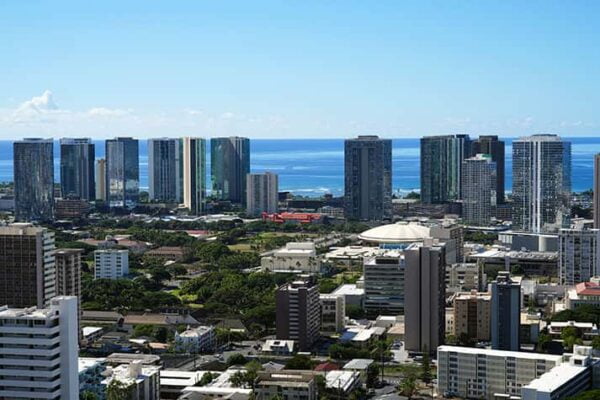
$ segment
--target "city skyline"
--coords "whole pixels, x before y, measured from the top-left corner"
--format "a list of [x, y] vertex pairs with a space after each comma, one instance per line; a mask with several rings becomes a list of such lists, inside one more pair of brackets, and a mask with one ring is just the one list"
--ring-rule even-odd
[[133, 1], [123, 4], [109, 1], [98, 5], [61, 2], [36, 4], [10, 3], [2, 4], [0, 39], [7, 43], [0, 71], [5, 78], [0, 103], [0, 138], [20, 138], [33, 135], [112, 137], [126, 135], [144, 138], [169, 135], [244, 136], [252, 138], [344, 137], [374, 133], [383, 138], [408, 137], [445, 133], [480, 133], [510, 137], [545, 132], [568, 136], [592, 136], [600, 132], [600, 120], [593, 106], [600, 100], [600, 81], [589, 78], [600, 65], [600, 58], [588, 50], [600, 45], [595, 17], [599, 4], [548, 4], [544, 2], [462, 4], [406, 2], [380, 2], [376, 5], [356, 2], [293, 4], [265, 1], [249, 4], [243, 2], [174, 4], [150, 4]]

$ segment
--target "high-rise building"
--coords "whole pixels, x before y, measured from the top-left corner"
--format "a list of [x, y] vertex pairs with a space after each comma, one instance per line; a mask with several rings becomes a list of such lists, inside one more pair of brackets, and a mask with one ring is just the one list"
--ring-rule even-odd
[[182, 174], [183, 161], [182, 156], [182, 140], [175, 138], [148, 139], [148, 165], [149, 197], [151, 200], [168, 202], [179, 202], [183, 199]]
[[106, 141], [106, 186], [108, 201], [110, 207], [123, 207], [132, 208], [136, 206], [139, 199], [139, 144], [137, 139], [126, 137], [120, 137]]
[[201, 138], [186, 137], [182, 139], [183, 153], [183, 204], [188, 209], [191, 214], [196, 215], [202, 214], [205, 210], [206, 196], [206, 144], [205, 140]]
[[364, 282], [365, 298], [364, 307], [367, 312], [374, 315], [402, 314], [404, 312], [405, 292], [405, 269], [406, 265], [404, 256], [400, 250], [386, 250], [385, 253], [372, 257], [363, 259]]
[[559, 279], [561, 285], [575, 285], [582, 282], [588, 282], [593, 277], [600, 275], [600, 252], [598, 248], [600, 241], [600, 229], [586, 229], [581, 227], [577, 229], [561, 229], [558, 236], [559, 246]]
[[80, 316], [82, 315], [81, 300], [81, 266], [83, 249], [77, 249], [61, 248], [63, 249], [58, 249], [54, 252], [56, 269], [56, 296], [73, 296], [77, 297], [78, 303], [78, 321], [80, 321]]
[[429, 239], [422, 244], [414, 244], [408, 247], [404, 252], [406, 262], [405, 279], [405, 346], [408, 351], [423, 352], [432, 352], [444, 342], [445, 332], [445, 252], [444, 245]]
[[106, 159], [98, 159], [96, 165], [96, 200], [107, 201], [106, 182]]
[[95, 279], [118, 279], [126, 276], [129, 272], [129, 254], [128, 250], [120, 249], [104, 249], [94, 251], [94, 257], [95, 265], [94, 263]]
[[495, 187], [496, 195], [496, 204], [504, 204], [505, 194], [505, 143], [497, 138], [499, 137], [495, 135], [483, 135], [472, 141], [471, 151], [471, 155], [484, 154], [491, 156], [491, 160], [496, 164], [496, 189]]
[[425, 204], [436, 204], [450, 202], [462, 199], [461, 182], [463, 160], [470, 156], [471, 142], [468, 135], [446, 135], [444, 136], [429, 136], [421, 138], [420, 145], [420, 161], [421, 165], [420, 169], [421, 179], [421, 202]]
[[53, 219], [54, 194], [54, 166], [53, 143], [52, 139], [41, 139], [33, 138], [13, 142], [15, 201], [15, 220], [20, 221], [49, 221]]
[[496, 163], [492, 161], [491, 157], [486, 154], [477, 154], [476, 156], [466, 159], [463, 163], [462, 183], [463, 203], [462, 216], [465, 223], [470, 224], [486, 226], [490, 224], [491, 218], [495, 215], [496, 201], [497, 201], [496, 190], [497, 186], [496, 181]]
[[512, 192], [513, 204], [513, 229], [518, 230], [536, 232], [551, 232], [568, 225], [570, 210], [571, 180], [571, 143], [562, 140], [558, 135], [534, 135], [527, 137], [523, 137], [513, 142], [513, 188]]
[[521, 287], [520, 282], [511, 278], [508, 271], [500, 271], [496, 280], [491, 283], [491, 296], [492, 300], [491, 319], [491, 327], [492, 349], [499, 350], [520, 351], [520, 341], [519, 337], [520, 327], [520, 311]]
[[95, 200], [95, 172], [94, 168], [95, 158], [95, 146], [89, 138], [72, 139], [70, 138], [64, 138], [60, 140], [60, 174], [61, 194], [63, 198], [87, 200]]
[[360, 136], [355, 139], [349, 139], [345, 141], [345, 182], [344, 209], [346, 218], [362, 220], [377, 220], [390, 219], [392, 215], [392, 164], [391, 139], [380, 139], [376, 136]]
[[18, 308], [35, 306], [43, 308], [56, 293], [56, 274], [54, 250], [54, 233], [45, 228], [35, 227], [29, 224], [19, 223], [0, 227], [0, 304]]
[[594, 184], [593, 191], [594, 189], [593, 198], [594, 224], [594, 228], [600, 229], [600, 154], [596, 154], [594, 157], [594, 181], [593, 179]]
[[221, 200], [228, 200], [235, 203], [242, 203], [246, 201], [246, 182], [247, 176], [250, 172], [250, 139], [242, 137], [211, 138], [211, 164], [212, 186], [212, 195]]
[[260, 216], [263, 212], [268, 213], [276, 213], [278, 210], [278, 175], [268, 172], [263, 173], [252, 173], [247, 175], [247, 188], [246, 192], [247, 196], [246, 205], [248, 215], [256, 216]]
[[0, 365], [0, 399], [79, 399], [79, 392], [77, 298], [68, 296], [60, 296], [51, 299], [47, 308], [16, 308], [0, 307], [0, 329], [2, 333], [2, 361]]
[[473, 291], [469, 293], [458, 293], [454, 298], [453, 307], [454, 329], [454, 336], [460, 340], [464, 337], [476, 342], [483, 341], [488, 343], [491, 339], [491, 297], [489, 293], [481, 293]]
[[297, 280], [278, 288], [276, 294], [276, 337], [280, 340], [293, 340], [298, 343], [299, 351], [310, 351], [312, 344], [319, 338], [320, 322], [320, 306], [318, 286], [316, 280], [313, 276], [303, 275]]

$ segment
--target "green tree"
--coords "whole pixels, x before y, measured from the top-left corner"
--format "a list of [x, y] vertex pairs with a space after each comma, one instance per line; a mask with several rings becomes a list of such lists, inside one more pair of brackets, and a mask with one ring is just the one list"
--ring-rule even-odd
[[83, 391], [80, 395], [80, 400], [98, 400], [98, 396], [94, 393], [89, 391]]
[[214, 380], [215, 376], [210, 372], [208, 371], [204, 373], [198, 383], [199, 386], [204, 386], [210, 383]]
[[285, 363], [285, 369], [304, 370], [311, 370], [313, 366], [312, 361], [309, 356], [303, 355], [295, 355]]
[[408, 397], [408, 399], [411, 399], [414, 394], [416, 393], [417, 387], [416, 381], [414, 377], [410, 376], [406, 376], [408, 377], [403, 378], [398, 387], [398, 391], [399, 391], [401, 395]]
[[366, 376], [366, 384], [367, 388], [373, 388], [377, 386], [379, 374], [380, 371], [378, 366], [374, 363], [373, 363], [368, 366]]
[[592, 341], [591, 344], [592, 348], [596, 350], [600, 350], [600, 336], [595, 336]]
[[133, 337], [153, 337], [154, 330], [154, 326], [150, 324], [139, 324], [134, 327], [133, 333]]
[[129, 400], [131, 396], [132, 385], [128, 385], [116, 379], [112, 379], [107, 388], [106, 395], [108, 400]]
[[240, 371], [238, 371], [231, 376], [229, 380], [232, 386], [235, 387], [241, 387], [245, 386], [246, 381], [245, 374], [244, 372]]
[[551, 336], [547, 333], [545, 332], [541, 332], [538, 336], [538, 342], [536, 348], [538, 352], [546, 352], [549, 345], [552, 341], [552, 340]]
[[561, 334], [561, 338], [563, 341], [563, 345], [566, 350], [571, 350], [575, 344], [583, 344], [582, 339], [582, 334], [581, 330], [573, 326], [568, 326], [562, 330]]
[[239, 353], [236, 353], [232, 355], [227, 359], [227, 363], [229, 366], [238, 365], [243, 365], [247, 363], [249, 361], [243, 355]]
[[429, 352], [427, 346], [424, 346], [422, 350], [423, 354], [422, 360], [421, 363], [421, 379], [424, 383], [429, 384], [432, 380], [432, 376], [430, 359]]
[[156, 327], [153, 332], [153, 336], [157, 341], [162, 343], [166, 343], [168, 339], [169, 333], [168, 329], [165, 327]]

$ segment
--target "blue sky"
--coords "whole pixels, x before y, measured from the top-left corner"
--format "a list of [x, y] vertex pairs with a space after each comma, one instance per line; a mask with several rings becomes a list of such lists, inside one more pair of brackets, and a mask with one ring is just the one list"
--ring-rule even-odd
[[508, 136], [552, 131], [566, 136], [600, 134], [600, 3], [591, 1], [434, 1], [107, 1], [97, 2], [20, 1], [0, 2], [0, 77], [0, 138], [9, 139], [26, 136], [96, 136], [134, 135], [139, 137], [192, 135], [215, 136], [235, 134], [271, 138], [312, 137], [344, 137], [367, 133], [390, 137], [412, 137], [442, 133], [491, 133]]

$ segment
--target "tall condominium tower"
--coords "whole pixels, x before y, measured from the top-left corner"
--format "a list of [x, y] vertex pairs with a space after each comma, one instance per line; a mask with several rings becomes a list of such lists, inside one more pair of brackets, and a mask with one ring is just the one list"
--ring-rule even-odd
[[15, 217], [17, 221], [49, 221], [53, 219], [54, 192], [53, 139], [41, 139], [33, 138], [14, 142], [13, 147], [15, 199]]
[[196, 215], [202, 214], [205, 210], [206, 194], [206, 143], [204, 139], [200, 138], [186, 137], [182, 139], [183, 151], [183, 158], [182, 162], [183, 174], [183, 203], [190, 213]]
[[492, 349], [499, 350], [519, 351], [520, 347], [519, 333], [520, 331], [520, 282], [511, 279], [508, 271], [500, 271], [495, 281], [491, 283], [491, 327]]
[[29, 224], [18, 223], [7, 226], [0, 227], [0, 304], [15, 307], [29, 307], [34, 306], [43, 307], [56, 293], [56, 272], [54, 250], [54, 233], [45, 228], [35, 227]]
[[228, 200], [235, 203], [242, 203], [246, 201], [246, 179], [247, 175], [250, 171], [250, 139], [241, 137], [211, 138], [211, 164], [212, 186], [212, 195], [221, 200]]
[[78, 321], [77, 298], [69, 296], [60, 296], [52, 299], [46, 308], [10, 308], [0, 305], [0, 327], [2, 334], [2, 354], [0, 366], [1, 383], [0, 388], [0, 399], [79, 399], [78, 338]]
[[571, 142], [562, 141], [559, 136], [546, 134], [520, 138], [513, 142], [513, 229], [534, 232], [551, 232], [568, 225], [570, 210], [571, 180]]
[[148, 139], [148, 162], [149, 196], [151, 200], [171, 202], [179, 202], [183, 199], [182, 186], [182, 168], [183, 164], [182, 153], [182, 140], [175, 138]]
[[107, 201], [111, 207], [123, 207], [132, 208], [137, 205], [139, 198], [139, 147], [138, 140], [126, 137], [121, 137], [106, 141], [106, 179]]
[[60, 175], [61, 193], [63, 198], [69, 198], [87, 200], [95, 200], [95, 173], [94, 169], [95, 157], [95, 146], [89, 138], [76, 139], [66, 138], [60, 139]]
[[279, 287], [276, 293], [276, 338], [282, 340], [294, 340], [298, 345], [300, 351], [310, 351], [311, 346], [319, 338], [320, 322], [320, 303], [318, 286], [314, 277], [304, 275], [297, 280]]
[[247, 194], [246, 207], [248, 215], [256, 216], [260, 216], [263, 212], [268, 213], [276, 213], [278, 210], [278, 175], [267, 172], [262, 174], [256, 173], [247, 174]]
[[558, 236], [559, 242], [559, 279], [561, 285], [575, 285], [582, 282], [588, 282], [593, 277], [600, 275], [600, 252], [598, 248], [600, 241], [600, 230], [596, 229], [588, 229], [581, 227], [574, 229], [561, 229]]
[[443, 345], [445, 333], [445, 246], [430, 239], [421, 244], [414, 244], [407, 248], [404, 253], [406, 261], [405, 280], [404, 310], [405, 318], [405, 338], [407, 351], [424, 352], [435, 352], [438, 346]]
[[462, 213], [463, 219], [467, 224], [484, 225], [489, 225], [495, 210], [497, 198], [496, 193], [497, 186], [496, 179], [497, 167], [488, 154], [477, 154], [476, 156], [466, 159], [463, 163], [462, 185], [463, 199], [463, 208]]
[[594, 223], [594, 228], [600, 229], [600, 154], [596, 154], [594, 157], [594, 178], [593, 183], [594, 181], [593, 191], [594, 189], [593, 198]]
[[400, 314], [404, 312], [405, 292], [405, 271], [406, 265], [404, 256], [400, 250], [386, 250], [383, 254], [379, 254], [373, 257], [363, 259], [364, 287], [365, 296], [364, 309], [370, 314], [376, 315], [379, 314], [385, 315]]
[[468, 135], [446, 135], [444, 136], [430, 136], [421, 138], [420, 148], [421, 176], [421, 201], [426, 204], [433, 204], [449, 202], [458, 200], [462, 198], [461, 187], [462, 165], [463, 160], [470, 156], [471, 143]]
[[391, 139], [380, 139], [376, 136], [360, 136], [355, 139], [349, 139], [345, 141], [345, 191], [344, 200], [345, 216], [352, 219], [367, 220], [377, 220], [390, 219], [392, 215], [392, 164]]
[[497, 195], [496, 203], [500, 204], [504, 203], [505, 195], [505, 143], [497, 138], [499, 137], [495, 135], [482, 135], [477, 139], [473, 140], [471, 148], [471, 155], [484, 154], [491, 156], [491, 160], [496, 163], [497, 176], [496, 181], [496, 197]]
[[96, 200], [107, 201], [106, 182], [106, 159], [98, 159], [96, 166]]

